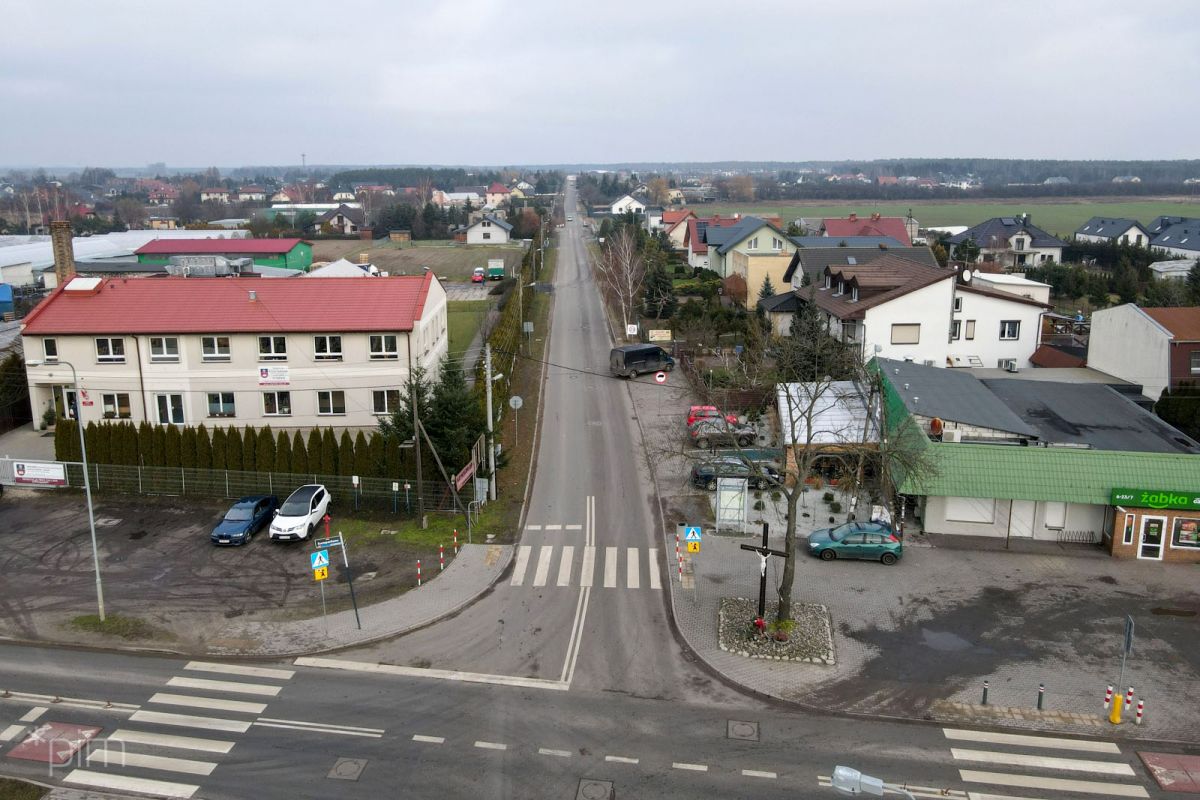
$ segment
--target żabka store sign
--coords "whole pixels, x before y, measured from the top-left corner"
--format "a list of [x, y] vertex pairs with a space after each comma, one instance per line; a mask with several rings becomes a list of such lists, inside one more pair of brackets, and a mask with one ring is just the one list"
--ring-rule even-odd
[[1111, 492], [1111, 504], [1116, 505], [1140, 508], [1147, 508], [1159, 510], [1172, 509], [1200, 511], [1200, 493], [1157, 490], [1149, 490], [1114, 488]]

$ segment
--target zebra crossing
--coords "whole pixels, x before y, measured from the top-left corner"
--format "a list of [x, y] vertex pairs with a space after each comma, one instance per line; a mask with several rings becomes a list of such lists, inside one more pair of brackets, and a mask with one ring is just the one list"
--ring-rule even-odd
[[[1132, 767], [1124, 758], [1118, 745], [1111, 742], [944, 728], [943, 733], [951, 743], [950, 756], [963, 767], [959, 770], [961, 780], [968, 785], [967, 800], [1039, 800], [1044, 797], [1060, 797], [1062, 792], [1071, 792], [1072, 796], [1146, 798], [1150, 796]], [[1019, 792], [1016, 798], [1009, 792]]]
[[662, 590], [658, 562], [659, 548], [577, 546], [573, 545], [522, 545], [517, 548], [510, 585], [514, 587], [549, 588], [614, 588]]
[[[165, 686], [179, 691], [157, 691], [144, 706], [130, 713], [127, 722], [103, 738], [93, 740], [85, 752], [76, 757], [80, 766], [70, 770], [63, 779], [64, 784], [88, 789], [137, 792], [171, 798], [190, 798], [201, 788], [195, 779], [211, 775], [220, 763], [215, 758], [230, 754], [236, 743], [236, 734], [246, 734], [269, 705], [262, 698], [274, 698], [294, 675], [294, 670], [194, 661], [183, 666], [183, 674], [170, 677]], [[198, 673], [209, 677], [193, 677]]]

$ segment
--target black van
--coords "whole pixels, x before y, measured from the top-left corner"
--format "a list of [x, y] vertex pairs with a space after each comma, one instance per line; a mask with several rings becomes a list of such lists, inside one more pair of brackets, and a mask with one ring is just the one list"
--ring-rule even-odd
[[613, 348], [610, 353], [610, 372], [616, 377], [635, 377], [642, 373], [656, 372], [660, 370], [669, 371], [673, 369], [676, 361], [659, 345], [634, 344]]

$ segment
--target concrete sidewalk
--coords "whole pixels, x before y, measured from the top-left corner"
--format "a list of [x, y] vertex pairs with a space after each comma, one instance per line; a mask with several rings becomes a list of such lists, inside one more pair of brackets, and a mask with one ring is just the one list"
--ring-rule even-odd
[[514, 553], [511, 545], [469, 545], [464, 545], [443, 573], [397, 597], [359, 609], [361, 630], [356, 623], [353, 609], [329, 614], [324, 620], [320, 617], [289, 622], [248, 622], [232, 625], [218, 638], [209, 639], [207, 651], [211, 654], [227, 654], [265, 656], [291, 656], [324, 652], [401, 635], [426, 626], [460, 611], [490, 589], [509, 564]]
[[0, 435], [0, 457], [22, 459], [50, 461], [54, 459], [54, 435], [52, 431], [41, 431], [34, 428], [32, 424], [27, 424]]

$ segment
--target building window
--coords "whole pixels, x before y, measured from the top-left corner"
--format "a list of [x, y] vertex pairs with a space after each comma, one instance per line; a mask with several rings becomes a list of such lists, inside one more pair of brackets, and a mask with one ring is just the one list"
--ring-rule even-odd
[[178, 337], [150, 337], [150, 362], [176, 362], [180, 361], [179, 354]]
[[482, 235], [482, 239], [486, 240], [490, 240], [491, 238], [491, 233], [489, 232], [484, 232]]
[[1045, 527], [1049, 529], [1063, 530], [1066, 526], [1067, 507], [1065, 502], [1057, 501], [1048, 501], [1044, 503]]
[[44, 338], [43, 345], [44, 361], [53, 363], [58, 361], [57, 341], [53, 338]]
[[320, 335], [314, 337], [314, 351], [316, 360], [342, 360], [342, 344], [340, 335]]
[[125, 363], [125, 355], [123, 338], [117, 337], [103, 337], [95, 339], [95, 344], [97, 357], [97, 361], [103, 363]]
[[383, 360], [398, 359], [397, 335], [371, 335], [369, 339], [370, 359]]
[[772, 237], [772, 250], [779, 251], [783, 249], [783, 242], [775, 237]]
[[757, 236], [747, 240], [747, 250], [758, 250], [758, 240]]
[[1189, 356], [1190, 362], [1190, 370], [1191, 374], [1200, 374], [1200, 350], [1191, 352]]
[[274, 392], [264, 392], [263, 397], [263, 412], [265, 416], [291, 416], [290, 396], [290, 392], [286, 391], [276, 391]]
[[957, 341], [960, 339], [961, 329], [961, 321], [956, 320], [951, 323], [951, 341]]
[[233, 392], [211, 392], [207, 393], [208, 417], [235, 418], [235, 401]]
[[184, 424], [183, 394], [157, 394], [156, 401], [159, 424]]
[[988, 498], [946, 497], [945, 502], [945, 520], [953, 522], [962, 522], [986, 524], [994, 524], [995, 518], [995, 499]]
[[954, 312], [961, 312], [963, 305], [963, 300], [961, 296], [957, 296], [954, 298], [953, 309]]
[[341, 390], [330, 390], [328, 391], [318, 391], [318, 414], [323, 415], [344, 415], [346, 412], [345, 401], [345, 393]]
[[117, 418], [124, 419], [131, 419], [130, 396], [128, 393], [106, 393], [102, 395], [102, 409], [104, 418], [109, 419]]
[[824, 288], [827, 289], [831, 288], [832, 282], [831, 275], [827, 273], [824, 277]]
[[1200, 549], [1200, 518], [1175, 518], [1171, 544], [1172, 548]]
[[896, 345], [912, 345], [919, 344], [920, 328], [920, 323], [913, 324], [893, 324], [891, 327], [891, 344]]
[[286, 336], [259, 336], [259, 343], [260, 361], [266, 361], [287, 360]]
[[1122, 542], [1125, 545], [1132, 545], [1134, 540], [1135, 524], [1136, 516], [1131, 513], [1126, 513], [1124, 523], [1124, 528]]
[[1025, 250], [1026, 242], [1024, 238], [1019, 237], [1014, 240], [1014, 250], [1021, 251]]
[[859, 293], [857, 285], [852, 285], [851, 292], [851, 302], [857, 302], [859, 298]]
[[400, 400], [400, 390], [376, 390], [372, 392], [373, 409], [373, 413], [377, 415], [386, 415], [392, 413], [399, 408]]
[[1019, 339], [1020, 333], [1020, 321], [1009, 320], [1000, 322], [1000, 340], [1015, 340]]
[[231, 358], [230, 338], [227, 336], [206, 336], [202, 338], [202, 360], [208, 362], [228, 362]]
[[975, 332], [976, 320], [966, 320], [965, 337], [966, 340], [973, 340], [975, 337]]
[[856, 321], [842, 321], [841, 326], [842, 342], [856, 342]]

